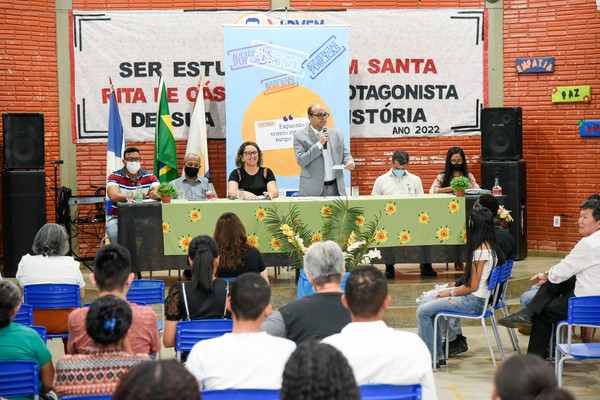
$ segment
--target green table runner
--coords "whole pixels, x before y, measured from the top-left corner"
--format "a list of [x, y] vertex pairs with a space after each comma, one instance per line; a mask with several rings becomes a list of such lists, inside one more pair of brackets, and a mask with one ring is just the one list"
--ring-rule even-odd
[[[246, 228], [249, 239], [262, 253], [278, 253], [278, 242], [273, 240], [263, 221], [269, 209], [275, 206], [279, 215], [285, 215], [292, 206], [297, 206], [303, 221], [308, 224], [313, 233], [318, 236], [323, 226], [323, 215], [327, 213], [329, 205], [334, 201], [330, 198], [279, 198], [272, 201], [260, 201], [219, 199], [212, 201], [197, 201], [175, 200], [162, 206], [162, 212], [165, 255], [186, 255], [191, 238], [202, 234], [212, 236], [216, 222], [220, 215], [226, 212], [234, 212], [239, 216]], [[466, 243], [465, 216], [465, 198], [448, 195], [422, 195], [409, 197], [387, 196], [366, 196], [348, 199], [350, 207], [361, 207], [364, 212], [361, 223], [365, 223], [379, 214], [380, 219], [376, 242], [372, 247], [417, 246], [422, 245], [460, 245]]]

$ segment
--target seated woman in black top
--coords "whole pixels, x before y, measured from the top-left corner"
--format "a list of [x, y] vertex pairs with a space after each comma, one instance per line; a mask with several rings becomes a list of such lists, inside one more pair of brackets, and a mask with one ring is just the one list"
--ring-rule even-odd
[[231, 172], [228, 179], [228, 196], [237, 196], [238, 189], [244, 189], [244, 197], [248, 199], [253, 199], [261, 196], [265, 196], [272, 199], [278, 197], [278, 192], [276, 179], [272, 171], [268, 168], [262, 167], [263, 158], [261, 150], [255, 142], [247, 141], [239, 147], [236, 158], [236, 166], [239, 167]]
[[229, 288], [229, 282], [216, 278], [216, 268], [219, 263], [219, 250], [214, 240], [206, 235], [194, 237], [189, 246], [188, 259], [192, 273], [192, 280], [173, 285], [169, 290], [165, 303], [165, 315], [166, 319], [163, 336], [163, 343], [166, 348], [175, 346], [177, 323], [182, 320], [213, 319], [228, 317], [225, 306]]
[[247, 234], [244, 225], [236, 214], [228, 212], [221, 215], [216, 224], [213, 236], [218, 245], [219, 251], [221, 255], [219, 264], [217, 270], [217, 276], [223, 278], [229, 278], [236, 277], [246, 272], [255, 272], [260, 274], [268, 283], [268, 277], [264, 260], [259, 250], [249, 245], [247, 241]]

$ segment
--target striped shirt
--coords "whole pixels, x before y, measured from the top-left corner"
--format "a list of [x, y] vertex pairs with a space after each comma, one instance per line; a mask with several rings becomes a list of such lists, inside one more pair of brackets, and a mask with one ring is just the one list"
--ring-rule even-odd
[[[134, 181], [128, 176], [124, 167], [110, 174], [107, 180], [107, 189], [112, 186], [118, 186], [122, 193], [129, 191], [135, 192], [137, 188], [141, 189], [144, 195], [147, 195], [150, 189], [154, 187], [158, 187], [159, 182], [155, 175], [148, 171], [141, 169], [138, 172], [138, 178]], [[113, 203], [110, 213], [110, 215], [118, 215], [118, 211], [117, 204]]]

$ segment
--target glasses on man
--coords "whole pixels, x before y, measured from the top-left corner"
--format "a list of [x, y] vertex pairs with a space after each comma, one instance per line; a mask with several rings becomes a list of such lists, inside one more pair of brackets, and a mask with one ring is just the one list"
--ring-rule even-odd
[[311, 116], [321, 119], [325, 119], [329, 117], [331, 115], [328, 113], [325, 113], [321, 114], [310, 114]]
[[125, 158], [125, 161], [128, 162], [141, 162], [141, 158], [127, 157], [129, 158]]
[[251, 156], [256, 156], [258, 155], [258, 151], [245, 151], [243, 154], [246, 156], [250, 157]]

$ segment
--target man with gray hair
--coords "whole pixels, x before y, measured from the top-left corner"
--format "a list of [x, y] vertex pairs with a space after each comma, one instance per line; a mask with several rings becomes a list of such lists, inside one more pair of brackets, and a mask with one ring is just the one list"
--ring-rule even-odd
[[199, 155], [194, 153], [187, 153], [184, 157], [184, 175], [170, 182], [176, 187], [178, 194], [183, 190], [184, 192], [185, 199], [191, 200], [202, 199], [206, 198], [206, 193], [208, 189], [208, 179], [202, 176], [199, 176], [199, 172], [201, 165], [201, 160]]
[[350, 322], [350, 313], [342, 304], [341, 299], [343, 292], [341, 286], [341, 281], [345, 273], [344, 257], [341, 249], [338, 244], [332, 241], [313, 243], [304, 255], [304, 270], [310, 283], [314, 286], [316, 293], [293, 301], [275, 311], [262, 323], [262, 329], [272, 335], [286, 338], [292, 340], [298, 344], [308, 340], [318, 340], [339, 332]]

